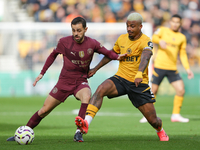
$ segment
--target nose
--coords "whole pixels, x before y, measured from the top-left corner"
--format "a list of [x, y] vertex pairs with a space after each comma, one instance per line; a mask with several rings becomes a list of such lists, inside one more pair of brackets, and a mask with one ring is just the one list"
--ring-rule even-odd
[[78, 32], [76, 31], [73, 33], [76, 35], [78, 35]]
[[131, 28], [129, 27], [126, 28], [128, 29], [126, 30], [131, 31]]

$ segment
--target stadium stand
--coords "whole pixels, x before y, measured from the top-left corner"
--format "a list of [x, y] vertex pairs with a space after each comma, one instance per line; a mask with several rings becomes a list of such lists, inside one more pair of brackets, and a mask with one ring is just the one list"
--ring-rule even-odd
[[[10, 76], [14, 80], [8, 79], [11, 82], [19, 81], [25, 85], [29, 85], [29, 75], [32, 79], [35, 77], [34, 73], [40, 70], [46, 59], [48, 54], [51, 52], [59, 38], [72, 34], [70, 29], [66, 30], [67, 27], [63, 26], [65, 24], [70, 27], [69, 22], [76, 16], [82, 16], [86, 19], [88, 23], [124, 23], [128, 14], [132, 11], [139, 12], [143, 17], [145, 23], [151, 23], [154, 32], [161, 25], [168, 26], [168, 22], [171, 15], [178, 13], [183, 17], [183, 22], [181, 32], [187, 36], [187, 50], [190, 66], [191, 64], [193, 70], [199, 74], [200, 56], [200, 4], [199, 0], [0, 0], [0, 69], [2, 77], [1, 83], [2, 87], [0, 93], [1, 94], [9, 95], [13, 90], [9, 91], [9, 89], [14, 89], [16, 93], [21, 92], [23, 88], [29, 92], [26, 93], [31, 93], [31, 88], [22, 87], [22, 89], [13, 87], [6, 87], [9, 83], [3, 81]], [[90, 28], [86, 34], [99, 40], [107, 49], [111, 48], [120, 33], [109, 33], [98, 29], [99, 27], [95, 30]], [[57, 69], [62, 63], [62, 58], [60, 57], [55, 61], [56, 66], [51, 66]], [[97, 63], [103, 56], [98, 55], [93, 58]], [[196, 89], [187, 89], [188, 92], [193, 94]], [[37, 25], [37, 30], [32, 28]], [[7, 23], [5, 27], [2, 23]], [[62, 30], [58, 29], [62, 25]], [[7, 74], [7, 72], [11, 72], [13, 74]], [[38, 93], [42, 92], [41, 88]], [[165, 90], [168, 95], [169, 91]], [[114, 68], [115, 64], [110, 68]], [[50, 78], [56, 75], [51, 75]], [[183, 66], [179, 64], [180, 68]], [[94, 86], [98, 85], [96, 82]], [[88, 33], [92, 31], [94, 33]], [[193, 83], [197, 84], [198, 82]]]
[[190, 63], [192, 66], [200, 64], [200, 47], [199, 43], [200, 35], [200, 5], [198, 0], [133, 0], [122, 0], [124, 1], [116, 0], [18, 0], [20, 1], [13, 0], [5, 1], [7, 7], [9, 11], [7, 17], [1, 21], [30, 22], [70, 22], [74, 17], [78, 16], [82, 16], [89, 22], [122, 22], [126, 20], [127, 14], [131, 11], [135, 11], [141, 13], [144, 19], [144, 22], [150, 22], [153, 26], [153, 31], [161, 25], [168, 25], [168, 21], [171, 15], [177, 13], [181, 14], [183, 18], [183, 26], [181, 32], [186, 35], [188, 44], [187, 48], [187, 52], [189, 57]]

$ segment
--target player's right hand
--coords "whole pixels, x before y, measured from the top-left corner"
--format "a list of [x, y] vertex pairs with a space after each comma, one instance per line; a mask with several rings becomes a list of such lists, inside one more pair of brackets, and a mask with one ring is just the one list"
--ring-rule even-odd
[[120, 54], [118, 58], [116, 59], [120, 61], [125, 59], [127, 57], [127, 53], [123, 54]]
[[90, 69], [88, 73], [88, 78], [92, 77], [96, 72], [97, 71], [94, 67], [93, 69]]
[[165, 41], [164, 40], [160, 40], [159, 42], [159, 46], [163, 49], [166, 49], [167, 47], [167, 45]]
[[38, 78], [37, 76], [33, 84], [34, 87], [37, 83], [43, 76], [42, 74], [39, 74]]

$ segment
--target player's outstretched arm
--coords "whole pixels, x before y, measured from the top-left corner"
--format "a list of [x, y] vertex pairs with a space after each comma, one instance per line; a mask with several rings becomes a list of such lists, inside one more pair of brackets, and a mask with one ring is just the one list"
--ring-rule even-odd
[[148, 50], [143, 50], [141, 57], [141, 60], [138, 71], [135, 77], [135, 81], [134, 81], [137, 88], [139, 84], [143, 81], [143, 77], [142, 74], [146, 68], [148, 64], [152, 54], [152, 51]]
[[34, 87], [41, 78], [42, 80], [43, 75], [41, 74], [39, 74], [38, 77], [37, 76], [34, 82], [33, 85]]
[[[88, 78], [92, 77], [99, 69], [111, 61], [113, 59], [106, 57], [108, 56], [104, 56], [104, 57], [94, 68], [89, 70], [88, 74]], [[125, 54], [120, 54], [117, 58], [117, 60], [122, 61], [120, 60], [124, 60], [127, 55], [127, 53]], [[108, 52], [113, 53], [115, 53], [115, 55], [117, 55], [114, 50], [113, 49]]]
[[92, 77], [99, 69], [111, 61], [111, 59], [105, 56], [104, 56], [102, 60], [93, 68], [89, 70], [88, 74], [88, 78]]

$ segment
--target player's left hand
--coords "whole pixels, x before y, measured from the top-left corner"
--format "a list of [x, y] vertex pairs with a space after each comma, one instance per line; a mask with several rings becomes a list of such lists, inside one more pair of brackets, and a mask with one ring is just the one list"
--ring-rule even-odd
[[117, 59], [118, 60], [124, 60], [127, 55], [127, 53], [123, 54], [120, 54]]
[[135, 74], [135, 78], [134, 82], [137, 88], [139, 85], [143, 80], [143, 74], [142, 76], [143, 72], [142, 71], [138, 71], [136, 75]]
[[189, 79], [195, 78], [194, 77], [194, 76], [193, 72], [189, 69], [187, 70], [188, 78]]
[[143, 80], [143, 78], [136, 78], [134, 82], [137, 88], [139, 85]]

